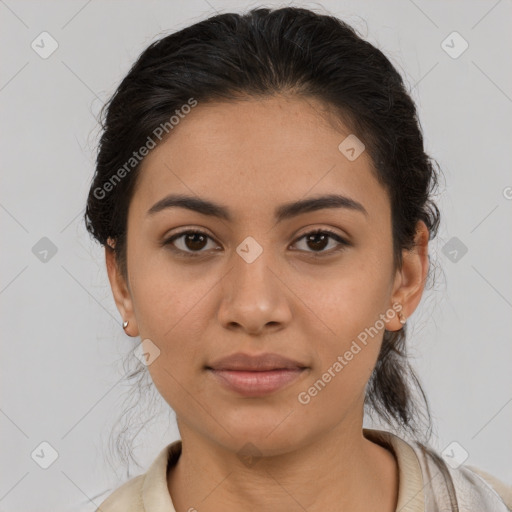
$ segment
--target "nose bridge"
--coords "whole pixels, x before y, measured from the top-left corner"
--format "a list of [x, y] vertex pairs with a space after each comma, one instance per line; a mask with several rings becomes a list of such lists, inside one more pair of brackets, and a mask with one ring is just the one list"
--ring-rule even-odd
[[226, 275], [223, 290], [222, 303], [220, 309], [220, 320], [226, 326], [238, 325], [250, 331], [259, 331], [268, 324], [283, 323], [289, 320], [289, 310], [281, 281], [277, 278], [276, 260], [271, 250], [265, 247], [252, 237], [247, 237], [237, 246], [236, 251], [233, 255], [233, 266], [230, 272]]
[[275, 264], [271, 250], [266, 242], [264, 249], [261, 237], [259, 242], [251, 236], [247, 236], [236, 248], [236, 254], [233, 255], [233, 291], [240, 301], [240, 293], [247, 295], [253, 301], [269, 301], [274, 294], [273, 289], [276, 283], [274, 283], [275, 277], [271, 269]]

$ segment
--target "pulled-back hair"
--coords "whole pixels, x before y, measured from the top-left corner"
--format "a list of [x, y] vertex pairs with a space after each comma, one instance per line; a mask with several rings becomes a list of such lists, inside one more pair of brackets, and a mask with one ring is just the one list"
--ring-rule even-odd
[[[424, 221], [432, 239], [437, 233], [440, 217], [438, 209], [432, 198], [438, 179], [434, 161], [425, 152], [422, 134], [415, 106], [397, 70], [380, 50], [360, 37], [353, 28], [336, 17], [301, 8], [288, 7], [279, 9], [257, 8], [245, 14], [228, 13], [216, 15], [153, 42], [139, 57], [101, 112], [101, 136], [95, 172], [87, 202], [85, 220], [88, 231], [102, 245], [115, 241], [115, 257], [123, 276], [127, 276], [126, 253], [127, 213], [138, 176], [139, 164], [126, 167], [135, 150], [147, 144], [148, 138], [160, 126], [168, 126], [170, 117], [192, 102], [236, 101], [245, 97], [267, 97], [282, 94], [319, 100], [363, 142], [373, 164], [375, 177], [387, 192], [391, 204], [394, 269], [401, 269], [403, 249], [412, 249], [418, 221]], [[408, 360], [406, 352], [406, 325], [400, 331], [385, 331], [379, 357], [367, 387], [365, 409], [370, 414], [375, 413], [394, 430], [429, 439], [432, 425], [428, 402]], [[141, 364], [130, 378], [148, 373]], [[120, 180], [112, 181], [122, 168], [126, 170]]]

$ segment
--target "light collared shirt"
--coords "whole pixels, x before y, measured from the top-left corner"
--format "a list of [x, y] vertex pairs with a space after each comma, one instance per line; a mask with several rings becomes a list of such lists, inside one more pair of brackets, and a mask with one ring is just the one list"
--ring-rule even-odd
[[[510, 512], [512, 508], [512, 486], [507, 485], [485, 472], [475, 467], [446, 462], [437, 452], [416, 442], [409, 442], [387, 431], [363, 428], [363, 435], [368, 439], [387, 448], [393, 452], [397, 460], [399, 475], [399, 486], [396, 512]], [[168, 469], [175, 465], [181, 453], [181, 439], [165, 446], [146, 472], [129, 480], [117, 489], [102, 502], [96, 512], [176, 512], [168, 488], [167, 479]]]

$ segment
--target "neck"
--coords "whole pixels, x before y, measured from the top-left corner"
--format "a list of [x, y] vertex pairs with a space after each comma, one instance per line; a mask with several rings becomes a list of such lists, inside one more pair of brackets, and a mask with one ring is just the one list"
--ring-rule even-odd
[[395, 512], [398, 494], [398, 467], [394, 455], [385, 448], [365, 438], [360, 425], [339, 425], [322, 437], [280, 455], [242, 460], [236, 451], [232, 451], [197, 433], [181, 426], [182, 452], [176, 466], [168, 472], [168, 487], [177, 512], [196, 510], [203, 512], [251, 510], [286, 510], [292, 512], [336, 510], [355, 512], [373, 510], [384, 512]]

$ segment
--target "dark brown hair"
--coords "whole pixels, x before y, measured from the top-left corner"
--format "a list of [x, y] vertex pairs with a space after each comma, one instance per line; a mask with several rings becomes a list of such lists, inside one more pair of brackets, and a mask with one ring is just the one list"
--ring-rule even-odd
[[[135, 151], [147, 144], [148, 138], [193, 99], [199, 103], [218, 101], [235, 101], [242, 97], [270, 96], [281, 93], [319, 100], [363, 141], [374, 165], [376, 177], [388, 193], [392, 212], [392, 228], [395, 269], [401, 268], [403, 249], [412, 249], [418, 220], [425, 221], [432, 239], [437, 233], [440, 217], [439, 211], [432, 198], [438, 179], [435, 163], [425, 152], [422, 134], [415, 106], [397, 70], [380, 50], [360, 37], [353, 28], [336, 17], [301, 8], [288, 7], [277, 9], [257, 8], [245, 14], [227, 13], [214, 16], [158, 40], [143, 51], [101, 113], [101, 134], [96, 169], [86, 206], [85, 220], [88, 231], [100, 243], [115, 242], [115, 257], [126, 278], [126, 247], [127, 213], [137, 180], [139, 165], [126, 166]], [[386, 331], [378, 360], [367, 387], [365, 407], [369, 414], [375, 412], [396, 431], [429, 438], [432, 425], [428, 402], [407, 358], [405, 327], [397, 332]], [[132, 376], [145, 370], [141, 367]]]

